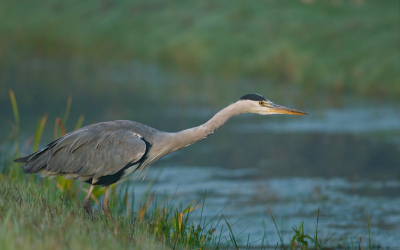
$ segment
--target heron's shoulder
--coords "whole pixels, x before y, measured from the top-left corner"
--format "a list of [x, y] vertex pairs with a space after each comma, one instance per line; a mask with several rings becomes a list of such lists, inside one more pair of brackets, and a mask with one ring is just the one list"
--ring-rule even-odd
[[140, 133], [138, 132], [144, 131], [142, 132], [147, 132], [151, 131], [153, 133], [159, 131], [149, 126], [138, 122], [127, 120], [116, 120], [116, 121], [109, 122], [117, 128], [129, 130], [134, 131]]
[[107, 132], [128, 131], [132, 132], [138, 135], [143, 138], [149, 138], [161, 132], [151, 127], [141, 123], [133, 121], [127, 120], [115, 120], [113, 121], [108, 121], [92, 124], [75, 131], [76, 132], [86, 133], [91, 134], [95, 134]]
[[152, 129], [152, 128], [148, 126], [134, 121], [126, 120], [116, 120], [112, 121], [108, 121], [91, 124], [81, 128], [75, 131], [94, 130], [116, 130], [133, 129], [138, 128], [142, 129], [149, 128], [147, 129]]

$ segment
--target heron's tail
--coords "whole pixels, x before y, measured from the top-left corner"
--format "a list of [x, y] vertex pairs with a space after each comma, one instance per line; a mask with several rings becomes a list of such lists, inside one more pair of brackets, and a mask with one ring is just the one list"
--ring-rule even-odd
[[27, 174], [34, 173], [47, 166], [47, 163], [49, 158], [51, 154], [51, 150], [47, 150], [50, 149], [47, 147], [34, 153], [28, 156], [15, 159], [14, 162], [26, 163], [22, 166], [23, 173]]
[[21, 163], [26, 163], [28, 160], [33, 154], [32, 154], [28, 156], [15, 159], [14, 162]]

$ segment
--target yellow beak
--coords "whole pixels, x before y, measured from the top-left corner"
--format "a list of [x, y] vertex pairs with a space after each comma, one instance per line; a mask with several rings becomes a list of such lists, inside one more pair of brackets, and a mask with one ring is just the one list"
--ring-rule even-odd
[[266, 105], [269, 109], [270, 107], [270, 111], [275, 114], [282, 114], [299, 115], [308, 115], [308, 114], [302, 111], [297, 110], [288, 108], [286, 107], [274, 104], [268, 104], [270, 105]]

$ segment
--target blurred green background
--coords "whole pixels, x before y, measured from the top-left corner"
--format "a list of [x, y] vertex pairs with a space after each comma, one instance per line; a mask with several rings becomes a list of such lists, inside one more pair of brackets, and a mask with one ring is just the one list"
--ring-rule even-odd
[[[209, 1], [145, 1], [110, 0], [64, 1], [45, 0], [38, 2], [20, 0], [16, 1], [0, 1], [0, 102], [1, 138], [6, 138], [11, 130], [12, 112], [7, 89], [14, 89], [20, 109], [22, 130], [27, 139], [33, 133], [38, 119], [48, 112], [50, 121], [63, 116], [68, 96], [72, 96], [72, 106], [67, 126], [68, 131], [72, 130], [81, 114], [85, 115], [84, 125], [105, 120], [128, 119], [144, 123], [161, 130], [176, 131], [204, 122], [220, 109], [247, 93], [259, 93], [278, 104], [311, 112], [319, 110], [382, 106], [398, 107], [400, 100], [400, 25], [398, 0], [323, 0]], [[364, 160], [365, 154], [357, 152], [357, 145], [365, 145], [366, 136], [362, 137], [345, 134], [336, 141], [336, 136], [316, 134], [309, 135], [277, 135], [263, 139], [277, 141], [271, 147], [286, 149], [290, 147], [302, 157], [307, 154], [302, 145], [311, 145], [306, 152], [314, 152], [326, 137], [332, 137], [335, 142], [331, 150], [324, 150], [317, 156], [309, 153], [310, 161], [296, 163], [303, 165], [321, 165], [332, 152], [337, 152], [330, 163], [346, 172], [349, 155], [360, 155], [355, 161], [361, 166], [375, 166], [376, 158]], [[382, 152], [378, 158], [389, 159], [389, 165], [394, 166], [397, 149], [391, 144], [369, 147], [369, 152]], [[202, 159], [188, 160], [188, 164], [198, 163], [226, 165], [226, 157], [204, 159], [204, 155], [198, 155]], [[231, 130], [224, 130], [214, 142], [226, 143], [227, 155], [235, 137], [230, 141]], [[50, 123], [43, 134], [46, 141], [51, 140], [53, 129]], [[252, 158], [265, 154], [275, 157], [273, 149], [255, 154]], [[250, 141], [248, 136], [242, 135], [252, 149], [258, 136]], [[348, 155], [340, 151], [343, 145], [351, 144]], [[257, 122], [275, 118], [257, 117], [248, 122]], [[295, 174], [296, 165], [284, 174]], [[295, 145], [291, 143], [294, 137], [299, 138]], [[361, 171], [354, 166], [355, 174]]]

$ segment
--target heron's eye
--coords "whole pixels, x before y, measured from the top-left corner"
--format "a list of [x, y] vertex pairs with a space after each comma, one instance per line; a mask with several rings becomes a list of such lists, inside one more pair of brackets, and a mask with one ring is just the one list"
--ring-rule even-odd
[[263, 105], [265, 103], [263, 101], [259, 101], [259, 105]]

